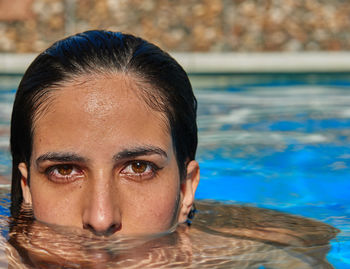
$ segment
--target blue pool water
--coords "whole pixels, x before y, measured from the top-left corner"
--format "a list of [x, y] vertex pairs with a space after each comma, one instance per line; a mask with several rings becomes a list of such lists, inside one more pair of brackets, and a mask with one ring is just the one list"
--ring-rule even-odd
[[300, 77], [267, 76], [254, 78], [253, 83], [250, 77], [241, 78], [233, 77], [210, 77], [201, 82], [202, 77], [195, 77], [193, 80], [199, 102], [199, 146], [198, 157], [201, 167], [201, 180], [196, 199], [211, 199], [241, 203], [280, 210], [320, 220], [339, 228], [341, 232], [336, 239], [332, 241], [332, 248], [327, 257], [335, 268], [350, 268], [349, 238], [350, 218], [350, 182], [349, 177], [350, 155], [350, 79], [346, 76], [325, 76], [317, 78], [307, 75]]
[[[205, 199], [218, 200], [227, 203], [238, 203], [279, 210], [312, 218], [331, 224], [342, 231], [331, 243], [331, 249], [327, 256], [328, 261], [336, 268], [350, 268], [350, 183], [348, 179], [350, 163], [350, 78], [347, 74], [336, 75], [304, 75], [297, 76], [281, 75], [245, 76], [222, 75], [192, 76], [191, 78], [199, 104], [198, 111], [199, 141], [197, 158], [201, 168], [201, 181], [196, 195], [196, 199]], [[8, 150], [9, 121], [17, 77], [3, 77], [0, 93], [0, 174], [8, 177], [10, 173], [10, 157]]]

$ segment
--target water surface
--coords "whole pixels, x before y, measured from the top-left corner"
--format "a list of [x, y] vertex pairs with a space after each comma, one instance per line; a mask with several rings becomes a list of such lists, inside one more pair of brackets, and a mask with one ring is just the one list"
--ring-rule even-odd
[[[1, 227], [4, 232], [0, 242], [0, 267], [5, 268], [138, 268], [275, 268], [332, 268], [325, 256], [330, 247], [328, 241], [336, 235], [337, 230], [323, 223], [270, 210], [244, 206], [223, 204], [216, 202], [202, 201], [197, 203], [198, 212], [195, 220], [191, 226], [180, 225], [173, 231], [159, 235], [132, 237], [121, 236], [109, 237], [99, 237], [83, 231], [70, 228], [44, 224], [34, 220], [30, 209], [24, 208], [20, 217], [14, 220], [7, 217], [7, 212], [1, 216]], [[0, 199], [3, 208], [8, 208], [8, 189], [2, 189]]]

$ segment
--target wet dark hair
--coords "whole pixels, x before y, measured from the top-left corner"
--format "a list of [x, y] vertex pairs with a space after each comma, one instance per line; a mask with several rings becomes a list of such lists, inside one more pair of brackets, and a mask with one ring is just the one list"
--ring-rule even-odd
[[165, 113], [170, 130], [181, 178], [185, 176], [186, 162], [194, 159], [197, 146], [197, 131], [196, 118], [197, 102], [187, 75], [181, 66], [168, 54], [156, 46], [140, 38], [127, 34], [106, 31], [95, 30], [74, 35], [55, 43], [35, 59], [24, 74], [15, 97], [11, 122], [11, 136], [10, 140], [12, 157], [12, 171], [11, 212], [12, 216], [17, 216], [23, 200], [21, 188], [21, 175], [17, 165], [24, 161], [29, 169], [32, 149], [33, 135], [33, 124], [36, 114], [48, 99], [50, 92], [58, 90], [60, 85], [85, 75], [123, 73], [128, 75], [135, 80], [142, 95], [149, 106], [154, 109]]

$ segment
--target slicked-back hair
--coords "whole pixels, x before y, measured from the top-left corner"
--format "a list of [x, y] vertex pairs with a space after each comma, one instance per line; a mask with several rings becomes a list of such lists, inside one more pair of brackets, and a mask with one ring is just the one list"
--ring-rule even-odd
[[132, 35], [108, 31], [94, 30], [68, 37], [55, 43], [36, 58], [26, 71], [21, 81], [15, 97], [11, 121], [11, 133], [10, 142], [12, 157], [11, 215], [16, 217], [19, 213], [23, 199], [21, 187], [21, 175], [18, 168], [19, 163], [24, 162], [30, 170], [30, 166], [34, 131], [33, 127], [36, 114], [48, 100], [52, 91], [57, 91], [65, 83], [86, 75], [122, 73], [129, 75], [134, 79], [142, 96], [147, 104], [153, 109], [164, 113], [166, 117], [173, 143], [181, 180], [184, 178], [187, 161], [194, 160], [197, 146], [197, 127], [196, 120], [197, 102], [187, 75], [181, 66], [168, 54], [155, 45]]

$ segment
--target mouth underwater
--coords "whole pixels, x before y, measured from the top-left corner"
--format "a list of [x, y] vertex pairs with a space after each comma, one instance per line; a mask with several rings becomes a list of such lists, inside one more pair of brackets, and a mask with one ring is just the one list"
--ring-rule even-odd
[[24, 207], [19, 218], [10, 220], [8, 242], [3, 242], [8, 253], [18, 253], [20, 257], [10, 260], [10, 264], [15, 268], [20, 265], [26, 268], [46, 268], [50, 266], [76, 268], [86, 267], [91, 268], [123, 268], [127, 267], [164, 268], [172, 267], [185, 268], [201, 267], [206, 268], [212, 268], [212, 264], [221, 264], [220, 268], [249, 268], [254, 264], [259, 263], [266, 266], [273, 264], [281, 268], [287, 268], [292, 265], [306, 266], [310, 264], [324, 266], [328, 264], [324, 255], [329, 249], [328, 241], [335, 236], [338, 231], [332, 227], [323, 223], [270, 210], [213, 202], [197, 201], [197, 215], [192, 225], [181, 224], [166, 232], [152, 235], [134, 236], [117, 235], [113, 236], [97, 236], [90, 232], [75, 228], [45, 224], [34, 219], [31, 209]]

